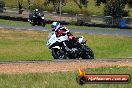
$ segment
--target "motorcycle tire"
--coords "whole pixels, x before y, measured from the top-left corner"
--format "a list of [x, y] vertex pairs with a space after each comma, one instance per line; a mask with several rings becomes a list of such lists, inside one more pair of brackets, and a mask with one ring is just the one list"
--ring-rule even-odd
[[83, 59], [94, 59], [94, 53], [93, 52], [88, 46], [84, 46], [83, 50], [84, 48], [84, 50], [81, 57]]
[[42, 24], [42, 25], [44, 28], [46, 24], [45, 23], [44, 21]]
[[[61, 53], [59, 49], [52, 49], [52, 55], [54, 59], [66, 59], [66, 56], [65, 55], [61, 55]], [[59, 54], [60, 54], [60, 55], [59, 56]]]
[[34, 22], [33, 24], [32, 22], [32, 26], [35, 26]]

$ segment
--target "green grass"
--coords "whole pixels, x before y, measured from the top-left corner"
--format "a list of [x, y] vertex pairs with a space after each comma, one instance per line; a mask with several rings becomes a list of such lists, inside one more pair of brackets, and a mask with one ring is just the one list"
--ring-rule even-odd
[[0, 29], [1, 33], [0, 31], [0, 55], [1, 61], [3, 57], [3, 60], [27, 60], [36, 59], [36, 60], [41, 58], [42, 59], [47, 58], [47, 59], [51, 58], [49, 50], [46, 46], [47, 45], [45, 45], [47, 41], [46, 42], [47, 37], [47, 33], [38, 31], [26, 31], [16, 30]]
[[28, 22], [16, 21], [8, 20], [0, 19], [0, 24], [5, 24], [18, 26], [30, 26], [32, 25]]
[[[51, 53], [49, 49], [47, 48], [46, 44], [47, 40], [48, 32], [36, 31], [23, 30], [7, 29], [0, 29], [0, 61], [5, 60], [34, 60], [42, 59], [40, 60], [47, 59], [52, 59]], [[93, 51], [95, 55], [96, 58], [121, 58], [132, 57], [132, 38], [131, 36], [127, 36], [109, 35], [94, 34], [80, 33], [74, 33], [75, 36], [82, 36], [83, 34], [84, 38], [89, 41], [87, 41], [89, 46]]]
[[[0, 74], [0, 88], [130, 88], [132, 87], [132, 83], [126, 84], [89, 84], [81, 85], [77, 84], [76, 79], [77, 75], [78, 77], [79, 75], [77, 71], [75, 72], [64, 72], [48, 73], [36, 73], [20, 74]], [[113, 67], [108, 67], [92, 68], [88, 68], [87, 71], [88, 74], [128, 74], [132, 75], [132, 68], [130, 67], [121, 67], [115, 66]]]

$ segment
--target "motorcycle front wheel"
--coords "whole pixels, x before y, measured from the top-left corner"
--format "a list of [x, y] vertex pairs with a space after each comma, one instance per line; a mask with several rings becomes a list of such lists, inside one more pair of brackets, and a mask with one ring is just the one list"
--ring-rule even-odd
[[83, 52], [81, 58], [84, 59], [94, 59], [94, 54], [92, 50], [87, 46], [83, 46]]
[[66, 59], [66, 57], [64, 53], [62, 53], [62, 51], [58, 49], [52, 49], [52, 55], [54, 59]]
[[34, 21], [33, 23], [31, 23], [32, 26], [36, 26], [35, 25]]
[[42, 23], [43, 28], [44, 27], [45, 27], [46, 24], [44, 20]]

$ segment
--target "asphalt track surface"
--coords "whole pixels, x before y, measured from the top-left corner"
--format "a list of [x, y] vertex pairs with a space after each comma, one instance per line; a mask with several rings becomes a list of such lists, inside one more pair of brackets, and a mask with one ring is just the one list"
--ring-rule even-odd
[[[109, 28], [103, 29], [89, 28], [76, 28], [78, 29], [74, 28], [73, 28], [68, 29], [72, 32], [84, 33], [95, 34], [108, 34], [119, 35], [123, 35], [132, 36], [132, 29], [127, 29], [113, 30], [107, 29]], [[25, 30], [23, 29], [34, 30], [47, 31], [51, 28], [47, 27], [35, 26], [20, 26], [10, 25], [4, 24], [0, 24], [0, 28], [7, 28], [18, 29]]]
[[82, 59], [60, 59], [56, 60], [58, 59], [54, 60], [56, 59], [52, 60], [23, 60], [9, 61], [0, 61], [0, 64], [6, 64], [19, 63], [33, 63], [46, 62], [52, 62], [56, 63], [60, 62], [64, 63], [62, 62], [81, 62], [94, 61], [98, 61], [96, 62], [100, 61], [113, 62], [123, 61], [127, 61], [132, 62], [132, 58], [117, 58], [115, 59], [86, 59], [88, 60]]

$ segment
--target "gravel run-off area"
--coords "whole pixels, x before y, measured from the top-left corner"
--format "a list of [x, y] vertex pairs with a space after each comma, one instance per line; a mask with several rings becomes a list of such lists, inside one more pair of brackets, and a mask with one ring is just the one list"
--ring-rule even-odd
[[42, 61], [44, 60], [40, 61], [24, 61], [8, 62], [0, 62], [0, 73], [13, 74], [31, 73], [36, 73], [53, 72], [60, 72], [71, 71], [75, 71], [79, 68], [81, 67], [82, 68], [96, 68], [106, 66], [127, 66], [132, 67], [132, 59], [116, 59], [108, 60], [104, 59], [106, 60], [56, 60]]

